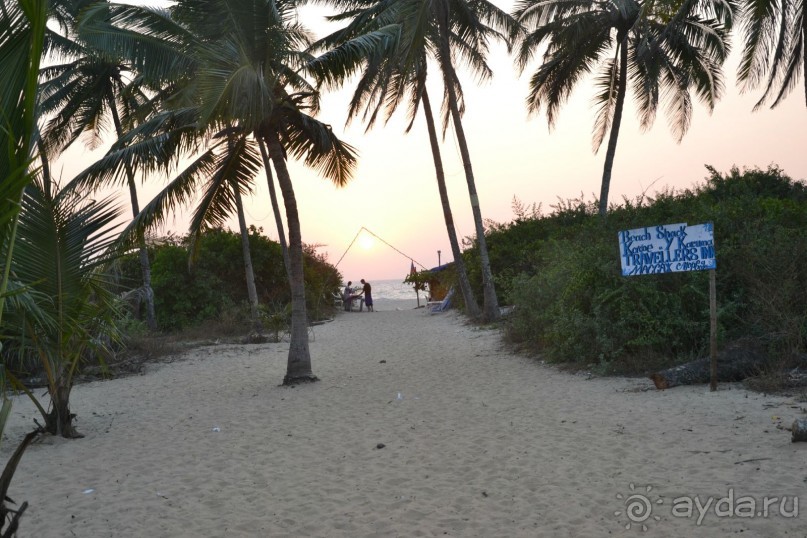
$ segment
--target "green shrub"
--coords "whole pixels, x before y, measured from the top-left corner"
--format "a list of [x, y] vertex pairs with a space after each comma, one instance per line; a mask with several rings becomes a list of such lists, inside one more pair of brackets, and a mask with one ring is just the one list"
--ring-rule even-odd
[[711, 169], [706, 182], [696, 189], [661, 193], [653, 199], [643, 197], [612, 208], [605, 222], [596, 215], [596, 204], [575, 200], [559, 204], [549, 216], [537, 215], [493, 228], [488, 238], [493, 270], [506, 301], [517, 306], [508, 321], [507, 334], [513, 341], [543, 353], [549, 360], [597, 367], [604, 371], [643, 372], [708, 354], [709, 325], [708, 272], [699, 272], [621, 277], [617, 233], [621, 230], [669, 223], [714, 223], [717, 262], [718, 336], [723, 343], [750, 337], [766, 347], [772, 356], [786, 357], [804, 351], [807, 336], [807, 189], [777, 169], [741, 171], [734, 169], [724, 176]]
[[[248, 303], [240, 235], [230, 231], [217, 229], [206, 232], [199, 242], [197, 255], [190, 261], [185, 238], [168, 237], [149, 246], [156, 313], [160, 330], [173, 332], [199, 326], [204, 322], [214, 322], [231, 326], [227, 333], [248, 322], [248, 310], [244, 305]], [[280, 245], [261, 234], [261, 229], [250, 227], [249, 241], [259, 303], [265, 309], [283, 308], [290, 303], [291, 296]], [[315, 246], [306, 246], [304, 252], [307, 311], [311, 320], [321, 319], [333, 313], [332, 293], [338, 292], [341, 278], [337, 270], [315, 251]], [[118, 267], [120, 285], [125, 292], [139, 285], [139, 265], [136, 256], [128, 256]], [[137, 318], [142, 314], [134, 308], [133, 316]]]
[[177, 245], [167, 244], [157, 248], [152, 268], [152, 286], [155, 296], [155, 308], [160, 328], [166, 331], [175, 331], [195, 325], [205, 320], [215, 318], [226, 308], [235, 304], [228, 290], [236, 286], [227, 286], [227, 281], [208, 269], [207, 263], [190, 270], [188, 266], [188, 253], [186, 248]]

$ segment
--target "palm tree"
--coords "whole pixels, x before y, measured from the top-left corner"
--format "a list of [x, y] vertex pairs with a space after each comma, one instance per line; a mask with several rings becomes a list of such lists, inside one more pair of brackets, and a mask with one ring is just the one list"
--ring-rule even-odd
[[501, 317], [487, 249], [484, 226], [468, 147], [461, 119], [465, 104], [458, 96], [460, 89], [460, 83], [453, 64], [453, 46], [462, 41], [463, 37], [471, 39], [470, 46], [462, 46], [457, 53], [469, 58], [477, 70], [488, 71], [484, 58], [487, 48], [486, 40], [491, 36], [503, 38], [493, 27], [483, 25], [483, 21], [496, 26], [507, 34], [514, 35], [517, 31], [517, 26], [510, 17], [488, 2], [483, 1], [467, 2], [460, 0], [445, 0], [431, 4], [437, 28], [437, 47], [436, 58], [442, 74], [445, 94], [444, 100], [449, 109], [465, 172], [476, 231], [477, 247], [479, 251], [483, 282], [484, 311], [483, 316], [486, 321], [495, 321]]
[[[42, 55], [47, 19], [48, 2], [44, 0], [20, 0], [14, 3], [0, 7], [0, 112], [0, 149], [5, 157], [0, 160], [0, 253], [2, 266], [0, 276], [0, 326], [4, 326], [3, 315], [8, 294], [12, 258], [17, 235], [19, 211], [23, 191], [32, 178], [30, 167], [36, 128], [36, 95], [38, 71]], [[0, 483], [0, 533], [13, 535], [28, 504], [23, 502], [16, 511], [8, 506], [8, 490], [17, 465], [26, 449], [38, 432], [31, 432], [23, 440], [5, 466]], [[5, 371], [0, 371], [2, 399], [0, 410], [0, 436], [11, 410], [11, 402], [6, 396]], [[4, 342], [0, 340], [0, 353]], [[5, 369], [5, 363], [0, 368]]]
[[38, 70], [43, 51], [46, 28], [48, 3], [40, 0], [24, 0], [0, 7], [0, 106], [0, 149], [5, 157], [0, 160], [0, 253], [4, 254], [2, 261], [2, 280], [0, 284], [0, 321], [2, 318], [16, 237], [19, 210], [23, 191], [32, 178], [30, 167], [36, 131], [36, 103]]
[[[122, 137], [126, 128], [134, 121], [134, 112], [145, 107], [149, 100], [145, 93], [142, 80], [125, 80], [132, 68], [121, 60], [102, 55], [83, 44], [73, 28], [76, 21], [70, 21], [73, 25], [66, 27], [69, 32], [65, 40], [58, 42], [61, 48], [69, 47], [73, 57], [64, 63], [49, 66], [42, 70], [42, 80], [40, 89], [42, 114], [52, 116], [42, 130], [43, 145], [49, 155], [57, 155], [69, 147], [84, 133], [90, 134], [89, 145], [94, 148], [100, 144], [108, 126], [108, 117], [112, 122], [112, 128], [117, 138]], [[141, 295], [146, 307], [146, 321], [149, 329], [156, 330], [157, 326], [154, 305], [149, 258], [145, 238], [141, 236], [138, 240], [142, 282]], [[135, 216], [140, 212], [135, 173], [131, 163], [126, 163], [124, 167], [125, 173], [122, 178], [129, 190], [132, 212]]]
[[741, 4], [742, 24], [744, 36], [744, 46], [738, 73], [738, 80], [743, 90], [752, 90], [764, 83], [764, 93], [755, 106], [755, 110], [764, 104], [767, 100], [772, 99], [771, 108], [777, 106], [796, 85], [801, 75], [807, 105], [807, 7], [803, 1], [797, 2], [762, 0], [743, 0]]
[[[250, 183], [256, 171], [254, 148], [245, 144], [245, 139], [233, 140], [233, 133], [240, 129], [226, 126], [216, 133], [219, 124], [212, 125], [202, 136], [197, 132], [193, 123], [198, 119], [198, 107], [194, 107], [194, 115], [188, 118], [187, 109], [173, 115], [171, 110], [151, 116], [137, 128], [132, 127], [125, 135], [119, 131], [118, 141], [101, 161], [94, 163], [78, 176], [71, 185], [94, 188], [101, 184], [117, 180], [121, 166], [130, 179], [133, 166], [139, 163], [144, 170], [154, 170], [155, 166], [144, 163], [151, 157], [165, 171], [178, 154], [190, 149], [180, 141], [191, 131], [195, 132], [196, 139], [190, 151], [197, 149], [200, 141], [226, 136], [227, 144], [214, 144], [173, 180], [145, 209], [145, 215], [164, 210], [160, 204], [168, 204], [169, 209], [174, 209], [177, 202], [184, 205], [195, 192], [188, 182], [201, 187], [203, 194], [190, 225], [191, 262], [194, 258], [199, 237], [207, 229], [220, 227], [231, 214], [235, 212], [239, 224], [250, 314], [253, 330], [252, 336], [259, 336], [262, 330], [256, 285], [249, 245], [249, 234], [244, 214], [242, 194], [251, 191]], [[108, 42], [98, 38], [118, 29], [110, 29], [105, 21], [99, 25], [97, 17], [114, 13], [122, 17], [136, 16], [139, 21], [150, 21], [155, 27], [166, 28], [163, 18], [149, 9], [140, 10], [100, 3], [88, 11], [81, 29], [96, 43], [108, 50]], [[142, 101], [131, 109], [143, 117], [148, 114], [142, 110], [160, 110], [156, 101]], [[187, 72], [181, 72], [176, 79], [166, 84], [180, 95], [184, 91], [181, 80], [187, 85]], [[177, 30], [175, 39], [194, 37], [186, 34], [172, 21], [172, 29]], [[183, 63], [169, 54], [168, 65]], [[167, 93], [160, 98], [177, 99], [176, 94]], [[164, 74], [159, 72], [156, 80], [166, 83]], [[141, 237], [145, 228], [132, 227]], [[143, 59], [135, 57], [131, 62], [138, 64]], [[155, 148], [155, 132], [160, 137]], [[138, 47], [146, 40], [137, 40]], [[203, 179], [197, 174], [208, 174]]]
[[[385, 121], [389, 120], [406, 97], [408, 101], [409, 122], [406, 128], [407, 134], [414, 124], [417, 112], [422, 104], [435, 168], [437, 186], [447, 232], [457, 274], [458, 284], [464, 300], [466, 314], [473, 319], [481, 317], [481, 311], [473, 292], [461, 252], [447, 190], [438, 134], [426, 86], [427, 61], [423, 47], [413, 47], [410, 41], [388, 54], [380, 54], [370, 58], [358, 83], [350, 104], [348, 122], [361, 113], [369, 131], [383, 110]], [[333, 21], [349, 17], [353, 20], [347, 27], [321, 40], [316, 46], [327, 47], [390, 21], [398, 21], [404, 18], [396, 14], [393, 18], [387, 9], [377, 13], [378, 5], [368, 4], [368, 8], [358, 15], [353, 12], [332, 17]], [[406, 59], [407, 53], [416, 55], [413, 59]]]
[[721, 66], [728, 53], [728, 38], [732, 20], [732, 5], [729, 0], [688, 0], [674, 4], [660, 0], [608, 0], [604, 2], [585, 0], [521, 0], [516, 6], [515, 17], [528, 28], [521, 41], [516, 60], [518, 68], [523, 71], [538, 51], [543, 50], [543, 62], [531, 77], [527, 105], [529, 112], [538, 112], [545, 106], [550, 127], [554, 125], [559, 108], [568, 97], [575, 85], [591, 71], [598, 70], [596, 102], [598, 107], [594, 129], [593, 148], [597, 153], [607, 133], [609, 138], [603, 172], [599, 205], [600, 216], [606, 216], [612, 170], [629, 78], [633, 83], [642, 129], [648, 129], [654, 121], [660, 97], [667, 97], [669, 124], [679, 143], [689, 127], [692, 109], [691, 90], [712, 110], [723, 89]]
[[12, 268], [15, 280], [29, 290], [31, 300], [9, 311], [11, 320], [5, 324], [6, 333], [14, 338], [14, 344], [8, 351], [24, 361], [32, 358], [40, 363], [47, 380], [51, 406], [49, 412], [33, 398], [45, 421], [44, 429], [52, 434], [67, 437], [81, 436], [75, 431], [70, 405], [70, 395], [75, 374], [81, 362], [90, 357], [100, 358], [109, 354], [108, 346], [120, 340], [116, 322], [120, 317], [120, 300], [114, 292], [110, 276], [105, 270], [110, 262], [122, 252], [111, 248], [117, 236], [114, 223], [122, 211], [108, 199], [96, 202], [74, 191], [48, 188], [40, 180], [28, 185], [23, 200], [19, 228], [20, 240], [13, 259]]
[[[315, 87], [302, 76], [301, 71], [311, 69], [318, 74], [329, 74], [324, 60], [314, 58], [302, 50], [310, 43], [307, 31], [296, 22], [296, 3], [290, 2], [209, 1], [188, 0], [179, 2], [175, 9], [175, 16], [201, 37], [202, 45], [197, 49], [200, 61], [196, 76], [202, 125], [211, 125], [222, 121], [238, 126], [244, 136], [250, 135], [264, 144], [275, 171], [283, 199], [288, 229], [288, 265], [292, 305], [290, 350], [284, 385], [314, 380], [308, 343], [308, 323], [305, 300], [302, 238], [295, 194], [286, 162], [288, 156], [303, 158], [308, 165], [315, 167], [338, 185], [344, 185], [352, 174], [356, 161], [354, 150], [339, 140], [328, 126], [308, 115], [307, 111], [318, 112], [319, 95]], [[232, 21], [231, 32], [221, 34], [221, 20]], [[198, 10], [202, 3], [210, 9]]]
[[422, 89], [421, 97], [435, 169], [439, 194], [450, 245], [457, 273], [460, 290], [462, 294], [468, 316], [475, 319], [480, 317], [481, 312], [471, 287], [458, 239], [448, 196], [442, 159], [439, 148], [439, 142], [431, 105], [425, 85]]
[[[295, 22], [296, 6], [294, 2], [263, 0], [256, 2], [241, 0], [181, 0], [170, 10], [176, 29], [166, 32], [164, 25], [153, 33], [163, 39], [166, 33], [175, 36], [181, 52], [191, 59], [191, 67], [181, 75], [182, 81], [171, 101], [187, 106], [193, 121], [177, 122], [178, 130], [188, 134], [187, 127], [192, 123], [196, 126], [195, 135], [200, 143], [225, 130], [243, 142], [244, 148], [261, 141], [275, 170], [282, 194], [288, 228], [289, 278], [292, 297], [292, 327], [287, 374], [284, 380], [286, 384], [316, 379], [311, 369], [303, 275], [303, 248], [294, 189], [286, 164], [288, 156], [302, 159], [338, 185], [344, 185], [349, 179], [357, 162], [354, 150], [335, 136], [330, 127], [313, 118], [319, 107], [319, 92], [303, 75], [307, 71], [318, 80], [331, 84], [351, 73], [366, 52], [388, 36], [380, 35], [365, 36], [316, 58], [304, 51], [310, 40], [307, 30]], [[150, 204], [129, 228], [134, 230], [163, 218], [167, 209], [192, 191], [187, 184], [177, 183], [175, 190], [162, 192], [162, 201]], [[138, 9], [131, 6], [109, 6], [99, 12], [106, 20], [126, 25]], [[160, 144], [144, 138], [143, 143], [129, 148], [134, 153], [141, 152], [141, 160], [147, 155], [163, 155]], [[111, 48], [129, 49], [134, 57], [138, 47], [132, 47], [132, 34], [116, 42], [114, 32], [104, 34]], [[137, 24], [146, 41], [150, 31], [147, 24]]]
[[[485, 0], [470, 2], [462, 0], [331, 0], [332, 4], [344, 12], [332, 19], [353, 19], [343, 35], [351, 35], [364, 29], [393, 24], [400, 25], [400, 44], [395, 59], [386, 64], [380, 59], [378, 68], [371, 64], [356, 92], [351, 108], [354, 114], [362, 104], [367, 107], [371, 124], [380, 109], [386, 108], [388, 114], [393, 113], [405, 93], [410, 92], [410, 121], [422, 102], [428, 124], [432, 120], [425, 85], [428, 57], [436, 61], [443, 80], [443, 133], [452, 122], [459, 146], [472, 208], [483, 279], [484, 319], [491, 321], [499, 318], [500, 314], [489, 259], [484, 227], [469, 150], [461, 119], [465, 109], [461, 85], [455, 69], [455, 58], [460, 58], [480, 80], [492, 76], [486, 60], [489, 39], [507, 40], [506, 36], [517, 34], [518, 26], [512, 17]], [[442, 166], [433, 135], [430, 135], [444, 215], [455, 261], [459, 259], [459, 246], [452, 232], [453, 221], [444, 191], [444, 180], [440, 179]], [[464, 288], [463, 295], [473, 314], [475, 302]], [[339, 39], [339, 32], [331, 38]]]

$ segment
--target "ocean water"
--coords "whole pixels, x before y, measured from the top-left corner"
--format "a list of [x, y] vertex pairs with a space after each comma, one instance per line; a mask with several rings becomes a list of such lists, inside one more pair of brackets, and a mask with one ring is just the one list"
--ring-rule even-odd
[[[369, 280], [372, 287], [372, 295], [374, 299], [403, 300], [416, 300], [417, 297], [414, 288], [409, 284], [403, 284], [403, 279], [392, 279], [388, 280]], [[352, 287], [361, 289], [361, 282], [354, 282]], [[425, 293], [421, 291], [420, 296], [421, 301], [424, 301]]]
[[[403, 284], [401, 279], [393, 279], [389, 280], [370, 281], [372, 288], [372, 294], [374, 299], [409, 300], [416, 300], [416, 294], [414, 288], [409, 284]], [[423, 300], [424, 292], [420, 292], [421, 301]]]
[[[415, 290], [411, 284], [404, 284], [402, 278], [397, 278], [392, 280], [383, 280], [371, 281], [370, 284], [373, 288], [373, 298], [376, 299], [416, 299]], [[420, 298], [423, 299], [424, 292], [420, 291]]]

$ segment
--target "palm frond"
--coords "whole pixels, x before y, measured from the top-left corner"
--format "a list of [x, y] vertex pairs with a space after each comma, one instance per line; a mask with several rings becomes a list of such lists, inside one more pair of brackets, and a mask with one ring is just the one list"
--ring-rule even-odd
[[291, 156], [304, 159], [305, 163], [338, 186], [344, 186], [352, 177], [357, 161], [356, 150], [351, 146], [341, 141], [333, 132], [330, 126], [298, 111], [287, 110], [285, 114], [284, 129], [282, 133], [282, 141], [283, 145]]
[[113, 145], [106, 154], [79, 173], [66, 185], [64, 189], [77, 191], [94, 190], [104, 186], [124, 185], [128, 180], [126, 166], [134, 172], [143, 175], [167, 173], [177, 164], [180, 156], [192, 154], [199, 144], [199, 135], [196, 129], [196, 108], [172, 110], [155, 115], [147, 121], [130, 130]]
[[36, 134], [36, 101], [37, 79], [46, 28], [48, 3], [43, 0], [20, 0], [0, 9], [0, 150], [4, 156], [0, 161], [0, 252], [3, 257], [0, 287], [0, 321], [3, 314], [12, 258], [15, 248], [18, 218], [23, 190], [33, 177], [28, 167], [32, 161], [32, 151]]
[[83, 11], [78, 27], [81, 40], [110, 59], [126, 58], [133, 70], [150, 81], [171, 81], [184, 74], [190, 73], [196, 65], [195, 60], [191, 52], [195, 43], [194, 35], [181, 25], [174, 21], [169, 10], [143, 6], [97, 2]]
[[177, 210], [193, 201], [194, 197], [198, 194], [202, 186], [216, 171], [218, 145], [215, 145], [199, 155], [180, 173], [148, 203], [142, 208], [140, 212], [122, 232], [119, 239], [122, 244], [134, 244], [136, 238], [142, 236], [150, 229], [163, 225], [169, 217], [175, 214]]
[[214, 161], [215, 168], [204, 187], [199, 201], [193, 214], [189, 228], [189, 247], [192, 253], [197, 253], [198, 239], [206, 230], [223, 227], [226, 221], [236, 208], [233, 189], [238, 189], [241, 194], [248, 194], [255, 177], [262, 164], [260, 157], [254, 145], [247, 136], [240, 136], [219, 145], [219, 153]]
[[398, 39], [400, 35], [400, 24], [389, 25], [347, 41], [312, 60], [306, 66], [306, 70], [312, 74], [316, 80], [328, 87], [337, 87], [358, 72], [368, 59], [389, 57], [394, 54], [398, 46]]

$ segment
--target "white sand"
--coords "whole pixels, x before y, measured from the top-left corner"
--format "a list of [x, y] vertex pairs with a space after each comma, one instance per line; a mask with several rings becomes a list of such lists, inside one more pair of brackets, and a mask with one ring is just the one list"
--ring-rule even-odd
[[[642, 494], [655, 503], [646, 524], [649, 536], [807, 536], [807, 443], [791, 443], [789, 432], [775, 427], [801, 416], [806, 405], [725, 385], [714, 394], [704, 385], [656, 392], [645, 379], [595, 378], [565, 373], [505, 350], [497, 331], [469, 326], [453, 312], [433, 316], [404, 303], [379, 303], [377, 313], [339, 313], [335, 322], [316, 327], [311, 349], [314, 371], [322, 382], [293, 388], [279, 386], [286, 369], [287, 344], [223, 345], [193, 350], [172, 363], [149, 366], [145, 375], [76, 386], [71, 402], [84, 440], [45, 439], [27, 451], [11, 486], [10, 497], [30, 502], [19, 537], [403, 537], [426, 536], [501, 537], [640, 535], [642, 522], [629, 520], [625, 502], [631, 494]], [[730, 492], [736, 499], [753, 497], [760, 512], [764, 497], [788, 497], [785, 511], [793, 511], [793, 496], [800, 496], [802, 514], [799, 518], [779, 516], [779, 501], [769, 507], [768, 517], [716, 517], [713, 503]], [[6, 458], [36, 416], [31, 405], [19, 399], [1, 452]], [[702, 520], [672, 516], [673, 507], [686, 507], [680, 497], [696, 495], [711, 507]]]

